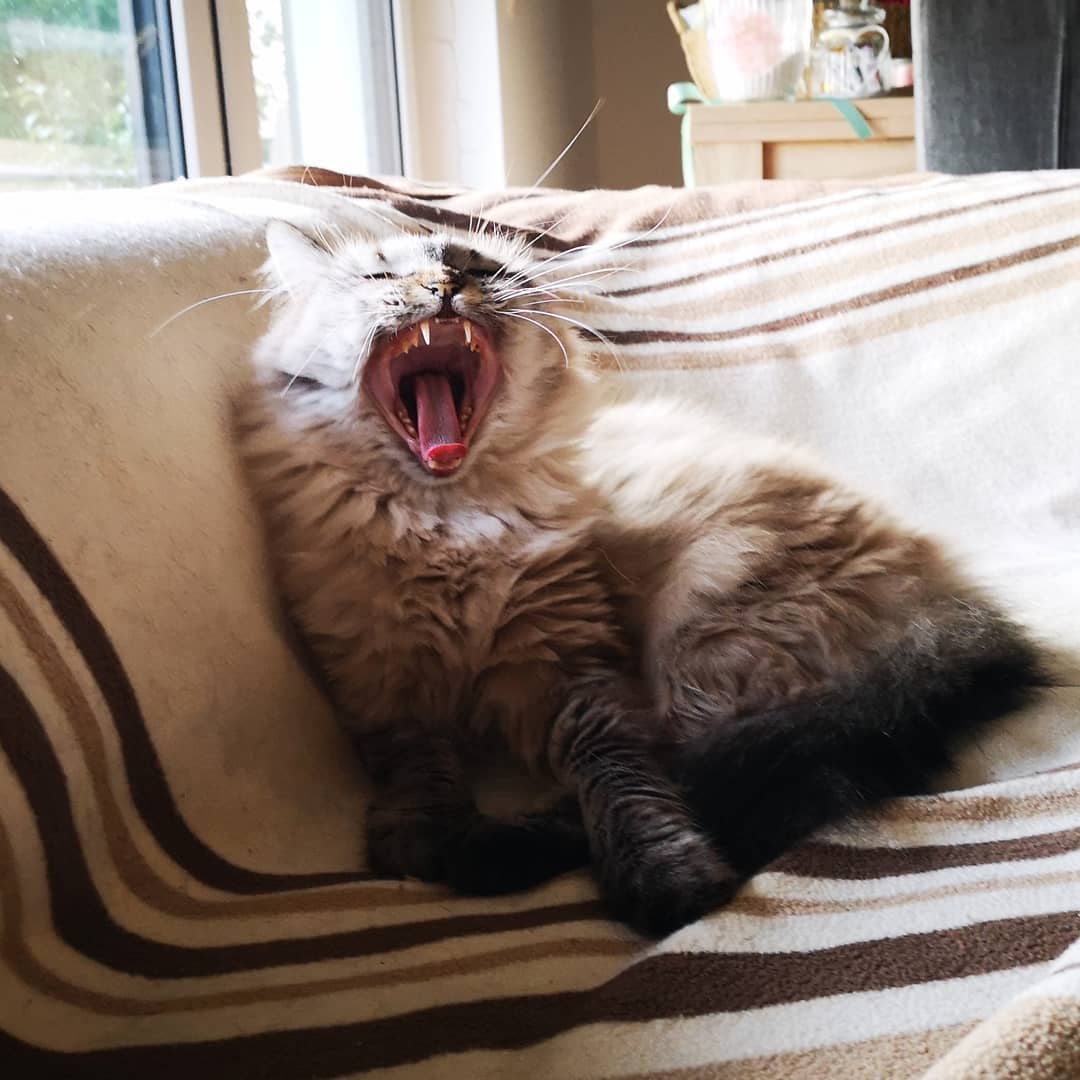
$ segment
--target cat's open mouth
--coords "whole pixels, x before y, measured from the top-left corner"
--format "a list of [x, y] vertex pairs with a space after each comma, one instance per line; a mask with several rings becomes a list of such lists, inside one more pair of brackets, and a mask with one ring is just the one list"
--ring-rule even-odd
[[482, 327], [464, 318], [433, 318], [410, 326], [377, 344], [365, 367], [363, 385], [389, 424], [428, 471], [439, 477], [454, 473], [463, 462], [493, 398], [502, 371], [489, 336]]

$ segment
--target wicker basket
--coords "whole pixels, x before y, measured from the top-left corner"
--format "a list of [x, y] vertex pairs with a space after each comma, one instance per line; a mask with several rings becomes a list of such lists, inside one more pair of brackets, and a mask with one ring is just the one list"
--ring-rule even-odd
[[691, 77], [707, 100], [715, 100], [718, 96], [716, 87], [712, 74], [707, 36], [704, 31], [690, 28], [681, 14], [681, 8], [688, 6], [696, 0], [668, 0], [666, 7], [671, 21], [678, 35]]

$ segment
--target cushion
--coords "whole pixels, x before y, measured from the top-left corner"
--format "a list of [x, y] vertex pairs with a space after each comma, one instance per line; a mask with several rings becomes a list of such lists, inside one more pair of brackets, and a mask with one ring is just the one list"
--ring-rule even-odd
[[[876, 1077], [1004, 1075], [1069, 1076], [1080, 1026], [1075, 895], [1080, 866], [1080, 431], [1075, 421], [1080, 331], [1080, 178], [1070, 173], [903, 177], [861, 185], [775, 183], [686, 191], [478, 193], [304, 170], [225, 181], [183, 182], [145, 191], [0, 197], [0, 658], [3, 664], [0, 733], [0, 1056], [17, 1076], [225, 1076]], [[580, 247], [581, 270], [606, 268], [579, 317], [605, 339], [597, 354], [613, 393], [668, 391], [714, 402], [719, 419], [808, 444], [841, 475], [947, 539], [1055, 652], [1056, 688], [968, 752], [937, 795], [896, 801], [873, 818], [822, 833], [767, 868], [725, 909], [654, 944], [605, 919], [588, 875], [570, 875], [524, 895], [464, 900], [436, 886], [375, 880], [363, 869], [363, 782], [325, 701], [298, 661], [272, 595], [256, 520], [228, 442], [227, 405], [263, 319], [257, 274], [267, 219], [346, 226], [398, 212], [463, 234], [480, 217], [526, 232], [539, 256]]]

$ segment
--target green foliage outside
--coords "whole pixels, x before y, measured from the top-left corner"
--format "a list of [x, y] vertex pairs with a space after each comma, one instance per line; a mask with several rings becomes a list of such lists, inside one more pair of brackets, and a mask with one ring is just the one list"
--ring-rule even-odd
[[135, 162], [125, 59], [127, 44], [120, 34], [117, 0], [0, 0], [0, 163], [17, 166], [39, 173], [87, 173], [79, 182], [92, 182], [95, 174], [105, 183], [133, 182]]
[[52, 24], [116, 31], [119, 27], [117, 0], [0, 0], [0, 21], [11, 19], [39, 20]]

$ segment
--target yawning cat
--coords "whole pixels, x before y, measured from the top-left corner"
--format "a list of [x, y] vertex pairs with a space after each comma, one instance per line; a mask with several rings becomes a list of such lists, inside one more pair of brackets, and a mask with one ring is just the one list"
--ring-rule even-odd
[[[464, 239], [414, 228], [319, 243], [280, 222], [267, 233], [275, 298], [271, 327], [255, 351], [259, 378], [237, 406], [237, 432], [288, 609], [326, 674], [339, 711], [377, 788], [367, 825], [369, 859], [376, 869], [486, 893], [525, 887], [591, 859], [611, 910], [645, 933], [668, 932], [726, 900], [749, 874], [816, 827], [883, 798], [922, 790], [956, 743], [1026, 698], [1040, 677], [1036, 652], [1019, 630], [963, 579], [933, 541], [904, 529], [794, 450], [728, 432], [708, 411], [666, 400], [601, 401], [595, 394], [587, 339], [558, 306], [568, 275], [508, 236], [477, 232]], [[471, 756], [494, 742], [560, 782], [568, 797], [548, 812], [504, 822], [478, 812], [466, 775]]]

